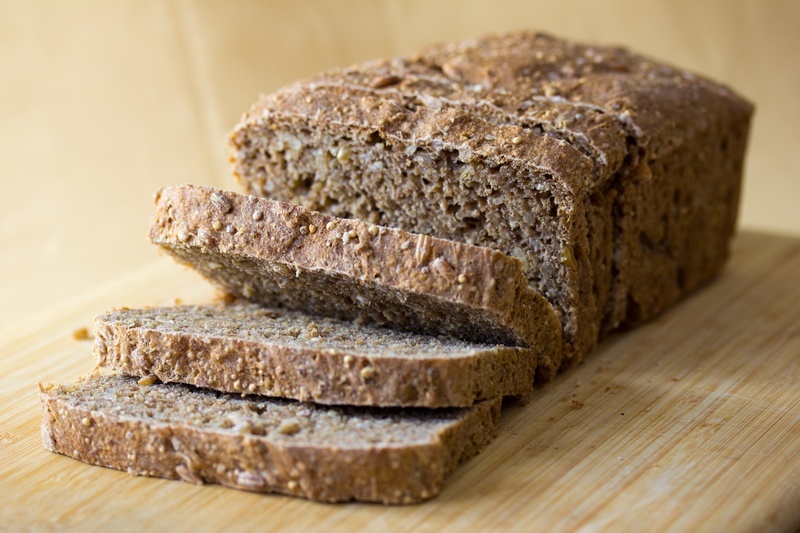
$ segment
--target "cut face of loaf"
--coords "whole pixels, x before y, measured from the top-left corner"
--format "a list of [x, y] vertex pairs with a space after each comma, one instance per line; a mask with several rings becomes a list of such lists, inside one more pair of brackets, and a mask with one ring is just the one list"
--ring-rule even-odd
[[266, 96], [253, 106], [230, 135], [233, 171], [247, 191], [344, 217], [355, 217], [410, 231], [495, 248], [524, 260], [529, 281], [555, 306], [563, 325], [567, 365], [580, 359], [604, 332], [647, 320], [714, 275], [725, 261], [736, 218], [745, 146], [752, 106], [727, 89], [702, 78], [617, 48], [574, 43], [539, 34], [523, 32], [428, 48], [419, 54], [326, 73]]
[[283, 397], [326, 404], [388, 406], [454, 407], [469, 406], [477, 401], [504, 396], [526, 396], [530, 394], [537, 360], [536, 351], [529, 349], [476, 344], [445, 337], [435, 337], [326, 318], [314, 317], [296, 311], [265, 309], [253, 304], [237, 304], [118, 310], [98, 316], [95, 321], [95, 355], [98, 365], [123, 373], [144, 377], [154, 376], [164, 382], [178, 382], [225, 392]]
[[151, 224], [150, 239], [181, 262], [191, 266], [224, 291], [269, 306], [303, 310], [312, 314], [386, 324], [411, 330], [448, 335], [473, 341], [534, 348], [538, 359], [537, 372], [541, 380], [552, 376], [561, 362], [561, 327], [551, 305], [529, 286], [520, 261], [497, 251], [374, 225], [360, 221], [341, 219], [309, 211], [299, 206], [197, 186], [182, 186], [164, 189], [157, 194], [155, 214]]
[[134, 474], [186, 481], [197, 484], [215, 483], [242, 490], [279, 493], [326, 502], [355, 500], [391, 504], [415, 503], [437, 495], [446, 477], [459, 463], [478, 453], [496, 435], [500, 409], [500, 400], [479, 403], [468, 409], [417, 410], [337, 408], [277, 399], [247, 399], [174, 384], [138, 385], [135, 378], [118, 376], [94, 376], [70, 386], [39, 386], [43, 414], [42, 437], [45, 448], [93, 464], [121, 470]]

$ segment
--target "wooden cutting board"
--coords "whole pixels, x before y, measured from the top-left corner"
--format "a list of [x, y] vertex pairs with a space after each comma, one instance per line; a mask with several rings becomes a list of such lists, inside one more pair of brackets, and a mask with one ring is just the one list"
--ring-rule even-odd
[[209, 300], [212, 292], [198, 277], [164, 260], [75, 301], [57, 306], [0, 333], [0, 528], [161, 531], [177, 529], [402, 530], [427, 531], [489, 529], [609, 531], [794, 531], [800, 523], [800, 239], [748, 232], [738, 236], [730, 264], [720, 278], [647, 326], [606, 340], [583, 364], [535, 392], [530, 404], [505, 406], [499, 438], [480, 455], [457, 469], [438, 498], [422, 505], [405, 507], [353, 504], [325, 505], [279, 496], [253, 494], [222, 488], [143, 478], [83, 464], [45, 451], [40, 442], [36, 381], [68, 381], [93, 368], [89, 342], [72, 339], [74, 329], [91, 326], [92, 316], [112, 306], [172, 303], [176, 296], [189, 303]]

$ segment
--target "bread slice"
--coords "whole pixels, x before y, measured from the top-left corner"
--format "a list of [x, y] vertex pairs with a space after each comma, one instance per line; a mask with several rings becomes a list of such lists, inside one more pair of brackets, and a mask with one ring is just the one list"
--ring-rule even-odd
[[266, 309], [254, 304], [235, 304], [116, 310], [96, 317], [94, 352], [98, 365], [123, 373], [144, 377], [153, 376], [164, 382], [178, 382], [225, 392], [254, 394], [288, 398], [325, 404], [386, 406], [465, 407], [481, 400], [505, 396], [529, 396], [533, 383], [537, 357], [535, 350], [472, 343], [441, 336], [437, 337], [309, 315], [283, 309]]
[[259, 99], [229, 136], [234, 173], [247, 191], [343, 217], [353, 217], [406, 230], [493, 248], [523, 259], [530, 283], [554, 305], [563, 323], [566, 365], [579, 361], [606, 331], [648, 320], [717, 273], [725, 261], [735, 224], [752, 105], [721, 85], [617, 47], [578, 43], [526, 31], [428, 47], [418, 54], [327, 72]]
[[142, 475], [187, 481], [193, 483], [217, 483], [233, 488], [261, 492], [274, 492], [326, 502], [355, 500], [391, 504], [408, 504], [428, 499], [438, 494], [446, 477], [459, 463], [478, 453], [496, 434], [500, 408], [500, 399], [478, 403], [467, 409], [419, 410], [337, 408], [277, 399], [244, 398], [173, 384], [139, 385], [134, 377], [96, 375], [67, 386], [39, 386], [43, 412], [42, 435], [45, 448], [89, 463]]
[[541, 379], [551, 377], [561, 362], [561, 327], [551, 305], [528, 285], [521, 261], [494, 250], [377, 226], [357, 220], [341, 219], [306, 210], [299, 206], [203, 187], [185, 185], [163, 189], [156, 196], [156, 208], [150, 231], [151, 241], [198, 271], [225, 292], [267, 305], [303, 310], [312, 314], [380, 323], [413, 330], [444, 334], [475, 341], [535, 348], [539, 357], [538, 372]]

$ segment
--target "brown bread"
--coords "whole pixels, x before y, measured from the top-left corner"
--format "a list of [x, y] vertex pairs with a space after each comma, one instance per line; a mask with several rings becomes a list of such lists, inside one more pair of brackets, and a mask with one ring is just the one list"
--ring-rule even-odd
[[180, 261], [196, 269], [224, 291], [263, 304], [353, 320], [390, 324], [394, 327], [445, 334], [464, 339], [532, 348], [537, 352], [539, 379], [553, 376], [561, 361], [561, 328], [551, 305], [529, 286], [520, 261], [495, 250], [419, 235], [354, 220], [341, 219], [306, 210], [300, 206], [208, 188], [188, 185], [163, 189], [158, 193], [149, 238]]
[[605, 332], [649, 319], [717, 273], [727, 257], [737, 213], [744, 153], [752, 106], [723, 86], [619, 48], [576, 43], [540, 34], [521, 32], [427, 48], [418, 54], [325, 73], [260, 99], [229, 136], [234, 174], [249, 192], [299, 204], [314, 210], [497, 249], [525, 260], [527, 278], [556, 308], [564, 327], [565, 365], [575, 364]]
[[67, 386], [39, 385], [43, 415], [42, 435], [45, 448], [89, 463], [142, 475], [200, 483], [217, 483], [233, 488], [261, 492], [273, 492], [327, 502], [356, 500], [392, 504], [405, 504], [423, 501], [438, 494], [446, 477], [459, 463], [478, 453], [497, 434], [500, 400], [481, 402], [468, 409], [414, 410], [327, 407], [278, 399], [242, 398], [175, 384], [138, 385], [135, 378], [116, 376], [93, 376]]
[[225, 392], [283, 397], [323, 404], [438, 407], [469, 406], [477, 401], [504, 396], [528, 396], [531, 392], [537, 360], [536, 350], [471, 343], [441, 336], [435, 337], [328, 318], [314, 317], [295, 311], [262, 308], [254, 304], [238, 304], [116, 310], [96, 317], [94, 352], [98, 365], [123, 373], [144, 377], [154, 376], [163, 382], [178, 382]]

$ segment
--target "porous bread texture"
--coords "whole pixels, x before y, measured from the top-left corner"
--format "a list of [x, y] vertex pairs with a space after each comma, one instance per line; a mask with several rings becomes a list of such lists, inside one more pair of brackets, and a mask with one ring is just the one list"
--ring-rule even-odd
[[354, 320], [361, 320], [432, 333], [442, 333], [465, 339], [533, 348], [536, 352], [538, 379], [550, 379], [561, 362], [561, 330], [552, 306], [529, 286], [520, 261], [498, 251], [379, 226], [356, 220], [342, 219], [304, 209], [300, 206], [203, 187], [187, 185], [163, 189], [156, 195], [156, 209], [151, 224], [150, 239], [181, 262], [193, 267], [223, 291], [263, 304]]
[[447, 475], [461, 462], [478, 453], [496, 434], [501, 400], [481, 402], [467, 409], [413, 410], [329, 407], [278, 399], [246, 399], [176, 384], [138, 385], [135, 378], [119, 376], [91, 376], [73, 385], [39, 386], [43, 413], [42, 437], [45, 448], [89, 463], [147, 476], [181, 480], [196, 484], [213, 483], [249, 491], [279, 493], [323, 502], [358, 501], [404, 504], [421, 502], [438, 494]]
[[243, 304], [188, 306], [115, 310], [96, 317], [94, 352], [98, 365], [125, 374], [157, 378], [163, 382], [178, 382], [225, 392], [282, 397], [325, 404], [385, 406], [464, 407], [481, 400], [507, 396], [529, 396], [533, 385], [537, 356], [535, 350], [472, 343], [442, 336], [436, 337], [308, 315], [304, 313]]
[[311, 209], [494, 248], [524, 259], [529, 282], [557, 308], [564, 328], [565, 366], [578, 362], [606, 332], [647, 320], [714, 275], [723, 266], [735, 226], [744, 154], [752, 106], [726, 88], [702, 78], [615, 47], [581, 44], [526, 31], [427, 48], [418, 54], [326, 73], [260, 98], [229, 136], [234, 174], [250, 193], [301, 204]]

